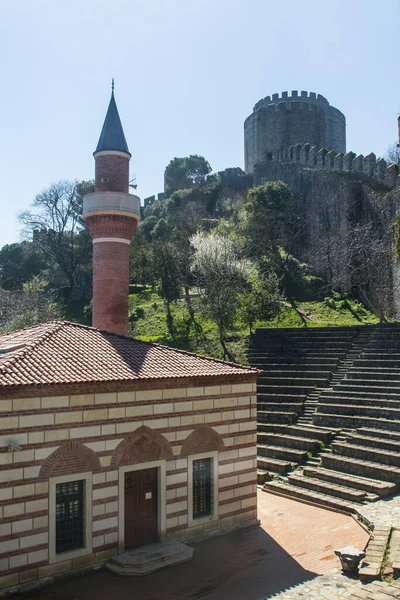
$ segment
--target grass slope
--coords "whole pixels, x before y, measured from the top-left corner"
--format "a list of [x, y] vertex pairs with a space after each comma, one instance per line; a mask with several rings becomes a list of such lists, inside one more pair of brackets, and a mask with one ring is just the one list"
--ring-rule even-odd
[[[201, 316], [200, 312], [196, 310], [197, 321], [202, 326], [202, 334], [198, 334], [191, 324], [185, 302], [181, 300], [174, 303], [172, 309], [175, 330], [173, 337], [169, 334], [166, 324], [166, 313], [163, 301], [157, 294], [150, 291], [146, 291], [130, 295], [130, 335], [145, 341], [151, 341], [217, 358], [223, 358], [223, 352], [218, 340], [217, 329], [213, 323]], [[311, 327], [332, 326], [347, 326], [378, 323], [378, 319], [370, 313], [358, 302], [333, 296], [321, 302], [316, 301], [299, 303], [299, 309], [307, 319], [307, 326]], [[249, 330], [238, 320], [233, 329], [227, 333], [227, 344], [236, 361], [243, 364], [247, 363], [247, 353]], [[279, 328], [300, 327], [304, 324], [295, 310], [283, 303], [280, 314], [272, 320], [257, 323], [256, 327]], [[193, 297], [193, 303], [195, 310], [197, 301]]]

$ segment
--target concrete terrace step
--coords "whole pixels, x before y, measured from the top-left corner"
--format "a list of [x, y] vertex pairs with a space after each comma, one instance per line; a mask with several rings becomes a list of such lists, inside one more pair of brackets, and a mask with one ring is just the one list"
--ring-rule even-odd
[[290, 462], [297, 463], [302, 462], [307, 459], [307, 451], [292, 448], [262, 444], [257, 444], [257, 455], [264, 457], [272, 458], [282, 460], [286, 460]]
[[312, 503], [344, 511], [350, 513], [356, 512], [359, 505], [345, 500], [336, 498], [332, 496], [301, 488], [289, 484], [273, 481], [264, 483], [263, 491], [274, 493], [288, 497], [301, 499]]
[[260, 375], [259, 382], [257, 385], [257, 389], [261, 389], [267, 386], [275, 386], [279, 385], [299, 387], [303, 387], [309, 389], [316, 387], [324, 387], [327, 381], [325, 378], [319, 377], [304, 377], [300, 379], [296, 377], [274, 376], [270, 375]]
[[[289, 474], [288, 479], [289, 483], [298, 487], [301, 487], [325, 494], [329, 495], [349, 501], [361, 504], [365, 503], [367, 499], [367, 492], [350, 488], [345, 486], [323, 481], [299, 474]], [[375, 496], [373, 500], [378, 500], [379, 496]]]
[[396, 489], [396, 485], [394, 483], [352, 475], [352, 478], [347, 474], [331, 469], [326, 469], [322, 467], [316, 468], [305, 466], [302, 471], [306, 477], [312, 477], [315, 479], [326, 481], [364, 491], [370, 494], [383, 498], [395, 493]]
[[253, 366], [258, 366], [265, 369], [266, 368], [279, 369], [283, 367], [288, 368], [295, 366], [297, 368], [310, 368], [318, 370], [320, 368], [327, 369], [336, 367], [339, 361], [339, 359], [321, 357], [297, 357], [299, 356], [291, 357], [281, 357], [274, 355], [268, 360], [261, 360], [257, 361], [253, 360]]
[[257, 411], [257, 421], [263, 423], [277, 423], [285, 424], [289, 425], [295, 423], [298, 417], [297, 413], [293, 412], [278, 412], [268, 411], [262, 410], [264, 411]]
[[400, 432], [400, 421], [373, 417], [366, 417], [358, 415], [349, 415], [330, 413], [321, 413], [317, 412], [312, 415], [313, 423], [316, 426], [331, 427], [340, 429], [346, 427], [352, 429], [358, 429], [360, 426], [369, 428], [384, 429]]
[[307, 451], [314, 450], [319, 448], [319, 443], [318, 439], [304, 438], [286, 434], [273, 433], [257, 432], [257, 442], [261, 444], [268, 444], [277, 445], [283, 447], [293, 448]]
[[289, 471], [295, 466], [289, 461], [275, 459], [271, 457], [257, 456], [257, 469], [263, 471], [277, 473], [281, 474], [285, 474]]
[[312, 425], [308, 426], [286, 425], [280, 424], [258, 423], [257, 425], [258, 431], [270, 432], [300, 437], [307, 439], [317, 439], [322, 441], [325, 443], [329, 443], [335, 434], [335, 431], [329, 428], [315, 427]]
[[347, 389], [357, 391], [357, 387], [360, 391], [366, 388], [366, 391], [373, 391], [391, 393], [399, 393], [400, 383], [400, 379], [399, 381], [372, 379], [367, 380], [365, 379], [361, 379], [347, 378], [336, 387], [343, 390]]
[[371, 437], [364, 435], [360, 435], [358, 432], [354, 434], [350, 434], [347, 438], [347, 443], [375, 448], [380, 449], [388, 450], [394, 452], [400, 453], [400, 439], [399, 441], [388, 439], [384, 437]]
[[299, 402], [303, 403], [306, 399], [308, 395], [302, 394], [304, 395], [288, 394], [257, 394], [257, 404], [261, 404], [264, 402], [280, 403], [280, 402], [284, 403]]
[[383, 408], [400, 408], [400, 400], [395, 400], [379, 398], [351, 397], [346, 395], [340, 396], [327, 393], [322, 393], [320, 397], [320, 402], [324, 404], [327, 403], [331, 404], [352, 405], [356, 406], [358, 405], [375, 407], [380, 406]]
[[358, 458], [386, 465], [398, 467], [400, 468], [400, 453], [384, 449], [369, 447], [348, 443], [333, 442], [331, 446], [334, 453], [353, 458]]
[[322, 466], [327, 469], [332, 468], [333, 470], [368, 478], [370, 477], [384, 481], [387, 481], [398, 484], [400, 483], [400, 468], [388, 466], [380, 463], [347, 457], [343, 455], [323, 453], [321, 455]]
[[395, 420], [400, 419], [400, 408], [386, 408], [380, 407], [374, 408], [373, 406], [363, 405], [334, 404], [323, 402], [319, 402], [318, 409], [318, 413], [327, 413], [331, 414], [344, 415], [372, 417], [382, 417]]
[[324, 390], [323, 390], [322, 394], [328, 398], [334, 397], [363, 398], [377, 399], [400, 400], [400, 393], [385, 393], [385, 391], [378, 388], [371, 392], [364, 388], [360, 389], [361, 388], [352, 389], [350, 385], [348, 390], [344, 391], [341, 384], [339, 384]]
[[385, 439], [392, 439], [400, 442], [400, 431], [398, 432], [389, 430], [364, 427], [357, 429], [356, 433], [360, 435], [365, 435], [371, 437], [378, 437], [378, 438], [382, 437]]
[[273, 377], [277, 378], [294, 379], [323, 379], [330, 376], [331, 370], [323, 368], [315, 370], [306, 368], [298, 368], [294, 369], [293, 369], [292, 365], [290, 369], [271, 369], [265, 370], [264, 374], [259, 377], [258, 381], [262, 382], [266, 379], [269, 379]]
[[262, 411], [275, 412], [294, 412], [299, 415], [303, 412], [304, 403], [297, 403], [293, 402], [289, 403], [276, 403], [262, 402], [257, 405], [259, 411], [264, 412]]
[[365, 370], [356, 369], [350, 369], [347, 373], [347, 379], [356, 380], [381, 380], [389, 382], [391, 386], [395, 383], [400, 385], [400, 373], [392, 370], [380, 371], [382, 370], [374, 370], [372, 371], [366, 368]]
[[311, 392], [314, 391], [316, 386], [309, 387], [305, 387], [302, 385], [297, 386], [293, 385], [289, 386], [285, 384], [280, 385], [272, 386], [263, 385], [261, 386], [257, 385], [257, 395], [260, 394], [292, 395], [307, 395]]

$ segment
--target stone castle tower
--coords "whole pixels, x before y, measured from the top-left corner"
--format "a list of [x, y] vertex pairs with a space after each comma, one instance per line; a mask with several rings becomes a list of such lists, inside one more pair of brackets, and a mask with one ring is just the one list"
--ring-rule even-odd
[[93, 241], [93, 326], [109, 332], [128, 335], [129, 267], [129, 259], [130, 241], [136, 225], [140, 218], [140, 198], [129, 193], [129, 164], [131, 156], [127, 144], [115, 101], [113, 87], [109, 105], [97, 147], [94, 153], [95, 163], [95, 192], [85, 196], [83, 202], [83, 216]]
[[287, 92], [283, 92], [281, 96], [274, 94], [261, 100], [254, 106], [253, 113], [245, 120], [244, 127], [245, 159], [245, 172], [253, 173], [255, 164], [260, 161], [273, 160], [281, 150], [294, 146], [308, 144], [319, 149], [323, 148], [339, 152], [346, 153], [346, 125], [345, 116], [340, 111], [329, 104], [328, 100], [319, 94], [302, 91], [300, 95], [297, 91], [292, 91], [290, 97]]

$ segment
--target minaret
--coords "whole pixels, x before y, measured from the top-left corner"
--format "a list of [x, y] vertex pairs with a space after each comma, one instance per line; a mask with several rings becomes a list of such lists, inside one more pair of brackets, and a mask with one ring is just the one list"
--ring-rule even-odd
[[129, 193], [129, 162], [131, 158], [114, 98], [114, 81], [113, 79], [111, 98], [97, 147], [94, 153], [95, 163], [95, 192], [85, 196], [83, 200], [83, 216], [93, 241], [93, 326], [109, 332], [128, 335], [129, 269], [129, 259], [130, 241], [136, 225], [140, 218], [140, 198]]

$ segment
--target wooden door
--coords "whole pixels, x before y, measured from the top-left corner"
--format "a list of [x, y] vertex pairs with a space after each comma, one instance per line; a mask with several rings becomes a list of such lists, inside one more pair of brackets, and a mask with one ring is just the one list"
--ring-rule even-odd
[[125, 550], [150, 543], [158, 541], [158, 468], [139, 470], [125, 473]]

